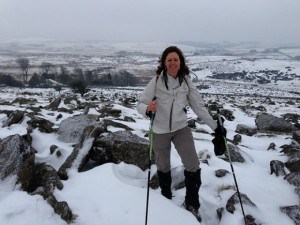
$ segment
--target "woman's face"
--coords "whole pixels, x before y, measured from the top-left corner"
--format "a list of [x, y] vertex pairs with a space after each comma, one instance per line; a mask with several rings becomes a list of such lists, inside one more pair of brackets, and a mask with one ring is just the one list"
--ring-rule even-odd
[[180, 69], [180, 60], [179, 55], [175, 52], [170, 52], [167, 56], [165, 61], [165, 65], [167, 69], [167, 73], [175, 78], [176, 78], [177, 74]]

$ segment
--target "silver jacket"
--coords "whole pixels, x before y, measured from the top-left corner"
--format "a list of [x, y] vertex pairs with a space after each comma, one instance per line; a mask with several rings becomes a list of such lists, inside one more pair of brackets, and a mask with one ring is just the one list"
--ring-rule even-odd
[[183, 128], [187, 126], [187, 116], [185, 110], [184, 112], [185, 107], [189, 105], [196, 115], [213, 130], [215, 130], [217, 126], [216, 122], [212, 118], [205, 107], [204, 101], [197, 89], [188, 76], [186, 76], [181, 85], [174, 89], [167, 89], [162, 75], [160, 75], [158, 79], [155, 77], [151, 80], [145, 88], [139, 99], [137, 106], [137, 111], [145, 117], [147, 117], [146, 112], [149, 103], [156, 95], [157, 105], [157, 109], [153, 125], [153, 132], [160, 134], [167, 133], [176, 131]]

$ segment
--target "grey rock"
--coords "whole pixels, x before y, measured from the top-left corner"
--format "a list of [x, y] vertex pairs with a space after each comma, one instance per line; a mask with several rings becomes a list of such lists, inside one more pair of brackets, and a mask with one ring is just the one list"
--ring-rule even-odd
[[43, 118], [34, 117], [29, 121], [26, 123], [33, 128], [38, 128], [38, 130], [44, 133], [51, 133], [55, 131], [55, 129], [53, 129], [54, 124], [51, 122]]
[[230, 172], [224, 169], [218, 169], [220, 170], [216, 170], [215, 173], [216, 177], [220, 177], [219, 178], [223, 177], [228, 173]]
[[280, 210], [288, 215], [288, 217], [292, 219], [294, 221], [295, 225], [300, 225], [300, 206], [298, 205], [292, 205], [294, 206], [290, 206], [280, 207]]
[[77, 143], [82, 135], [85, 128], [85, 127], [94, 125], [95, 126], [99, 123], [93, 115], [89, 115], [81, 114], [82, 115], [77, 115], [66, 119], [62, 121], [60, 125], [57, 133], [60, 140], [67, 142], [72, 142]]
[[[239, 147], [229, 143], [227, 143], [227, 147], [229, 151], [231, 160], [233, 162], [238, 162], [242, 163], [246, 161], [245, 160], [243, 156], [241, 155], [240, 151], [241, 151]], [[225, 153], [226, 158], [222, 158], [226, 161], [228, 161], [228, 153], [226, 150]]]
[[81, 171], [85, 164], [88, 160], [89, 158], [89, 154], [88, 154], [93, 145], [93, 143], [96, 137], [97, 137], [104, 131], [103, 127], [95, 126], [89, 126], [84, 129], [84, 130], [82, 135], [81, 135], [79, 143], [75, 145], [75, 146], [72, 152], [61, 166], [58, 171], [58, 175], [59, 175], [61, 179], [65, 180], [68, 179], [67, 170], [70, 168], [74, 168], [78, 170], [79, 171]]
[[252, 136], [256, 134], [257, 132], [257, 130], [256, 129], [242, 124], [238, 124], [235, 132], [240, 134], [244, 134], [248, 136]]
[[296, 130], [297, 129], [294, 125], [289, 122], [285, 121], [283, 118], [279, 118], [272, 115], [266, 114], [260, 114], [259, 116], [258, 114], [255, 120], [256, 125], [259, 131], [268, 132], [278, 132], [291, 133], [291, 132]]
[[55, 99], [47, 106], [44, 108], [51, 110], [57, 110], [61, 102], [61, 97], [59, 97]]
[[278, 160], [272, 160], [270, 163], [271, 176], [274, 172], [276, 176], [285, 176], [286, 174], [286, 172], [284, 170], [284, 163]]
[[96, 146], [99, 150], [100, 148], [101, 153], [98, 158], [101, 163], [111, 162], [116, 163], [124, 162], [129, 164], [133, 164], [139, 167], [143, 170], [148, 169], [149, 152], [149, 141], [129, 132], [131, 131], [118, 131], [113, 133], [109, 133], [101, 136], [94, 141], [93, 150]]
[[272, 144], [271, 142], [267, 150], [276, 150], [275, 147], [276, 149], [276, 145], [273, 141]]
[[31, 148], [30, 144], [26, 138], [16, 134], [17, 135], [12, 135], [0, 140], [0, 153], [1, 157], [0, 158], [0, 179], [4, 179], [9, 176], [14, 175], [18, 175], [18, 180], [22, 185], [26, 186], [28, 185], [27, 176], [31, 173], [31, 168], [34, 164], [35, 152], [33, 148]]
[[5, 121], [4, 122], [2, 126], [3, 127], [7, 127], [13, 124], [15, 124], [19, 123], [23, 120], [24, 116], [24, 112], [22, 111], [17, 110], [13, 112], [12, 112], [7, 120]]
[[289, 174], [284, 177], [284, 179], [285, 179], [291, 184], [297, 187], [300, 187], [300, 172], [293, 172]]
[[[239, 197], [238, 198], [238, 194], [237, 192], [231, 196], [227, 202], [226, 206], [226, 210], [231, 213], [233, 214], [235, 210], [235, 204], [240, 204]], [[250, 200], [246, 194], [240, 193], [242, 203], [245, 204], [255, 207], [257, 206]]]
[[237, 135], [234, 135], [233, 140], [233, 144], [238, 145], [240, 142], [241, 144], [242, 138], [243, 137], [239, 134], [235, 134]]
[[300, 145], [300, 131], [294, 131], [293, 134], [293, 139], [299, 143]]

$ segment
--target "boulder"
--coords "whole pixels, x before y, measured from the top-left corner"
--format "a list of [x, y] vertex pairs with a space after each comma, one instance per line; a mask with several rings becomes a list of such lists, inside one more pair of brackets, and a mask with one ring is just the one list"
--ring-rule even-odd
[[272, 160], [270, 163], [271, 176], [274, 172], [276, 176], [285, 176], [286, 174], [285, 170], [284, 169], [284, 163], [278, 160]]
[[53, 129], [54, 123], [51, 122], [43, 118], [34, 117], [29, 121], [27, 123], [28, 125], [35, 129], [36, 128], [38, 128], [38, 130], [44, 133], [51, 133], [55, 131], [55, 129]]
[[29, 184], [28, 177], [30, 175], [32, 168], [34, 164], [35, 152], [31, 147], [28, 141], [25, 137], [15, 134], [0, 140], [0, 166], [1, 164], [0, 171], [0, 180], [7, 178], [8, 176], [17, 175], [17, 182], [24, 188], [28, 187]]
[[113, 105], [108, 104], [106, 105], [102, 108], [99, 110], [97, 111], [100, 113], [100, 117], [102, 118], [110, 116], [118, 118], [118, 116], [119, 118], [121, 114], [121, 110], [117, 109], [113, 109]]
[[[235, 145], [228, 143], [227, 142], [227, 147], [229, 151], [231, 160], [233, 162], [238, 162], [242, 163], [246, 161], [245, 160], [243, 156], [241, 155], [240, 151], [241, 151], [239, 147]], [[226, 150], [225, 153], [226, 158], [222, 158], [226, 161], [228, 161], [228, 153]]]
[[300, 145], [300, 131], [295, 131], [291, 134], [293, 134], [293, 139], [299, 143]]
[[284, 179], [285, 179], [291, 184], [297, 187], [300, 187], [300, 172], [293, 172], [289, 174], [284, 177]]
[[29, 185], [26, 191], [36, 194], [38, 194], [42, 195], [45, 199], [50, 196], [54, 192], [55, 188], [62, 190], [63, 186], [63, 184], [60, 179], [58, 175], [56, 170], [51, 166], [44, 163], [39, 163], [35, 165], [34, 166], [32, 170], [31, 176], [29, 180]]
[[[233, 214], [235, 210], [235, 204], [240, 204], [239, 197], [238, 198], [238, 194], [237, 192], [231, 196], [228, 200], [226, 206], [226, 210], [231, 213]], [[245, 204], [255, 207], [257, 206], [250, 200], [246, 194], [240, 193], [241, 200], [243, 204]]]
[[291, 160], [285, 163], [285, 165], [288, 169], [290, 172], [300, 172], [300, 159], [298, 160], [293, 161]]
[[54, 99], [50, 104], [45, 107], [46, 109], [53, 110], [53, 111], [57, 110], [61, 102], [61, 97], [57, 97], [59, 98]]
[[109, 162], [117, 163], [124, 162], [128, 164], [132, 164], [137, 166], [144, 170], [148, 168], [149, 154], [149, 141], [129, 132], [131, 131], [118, 131], [113, 133], [107, 133], [102, 135], [95, 140], [92, 151], [94, 155], [97, 154], [97, 157], [94, 156], [93, 160], [97, 160], [99, 162], [103, 164]]
[[74, 168], [78, 170], [80, 172], [89, 158], [89, 154], [88, 154], [93, 145], [95, 138], [105, 131], [103, 127], [97, 126], [87, 126], [83, 131], [83, 133], [80, 138], [79, 143], [76, 144], [72, 152], [61, 166], [58, 171], [58, 175], [59, 175], [61, 179], [65, 180], [68, 179], [67, 170], [70, 168]]
[[216, 177], [220, 177], [219, 178], [223, 177], [230, 172], [224, 169], [218, 169], [220, 170], [216, 170], [215, 173]]
[[280, 210], [286, 214], [290, 218], [294, 221], [295, 225], [300, 225], [300, 206], [298, 205], [292, 205], [294, 206], [290, 206], [280, 207]]
[[240, 124], [238, 124], [235, 132], [240, 134], [244, 134], [248, 136], [252, 136], [256, 134], [257, 132], [258, 131], [254, 128], [250, 127], [246, 125]]
[[271, 142], [267, 150], [276, 150], [276, 145], [273, 141], [272, 144]]
[[14, 104], [27, 105], [35, 105], [33, 104], [37, 103], [37, 99], [31, 98], [29, 99], [21, 97], [17, 97], [19, 98], [14, 99], [12, 103], [10, 104]]
[[243, 137], [239, 134], [235, 134], [237, 135], [234, 135], [233, 140], [233, 144], [238, 145], [240, 142], [241, 144], [242, 138]]
[[15, 124], [19, 123], [23, 120], [24, 116], [24, 112], [23, 111], [15, 110], [17, 111], [13, 111], [9, 116], [7, 120], [3, 123], [2, 127], [7, 127], [13, 124]]
[[297, 129], [292, 123], [288, 122], [282, 118], [279, 118], [272, 115], [262, 113], [264, 114], [258, 114], [255, 120], [255, 121], [258, 131], [265, 132], [279, 132], [290, 133], [296, 130]]
[[300, 120], [300, 115], [292, 113], [285, 113], [287, 114], [282, 115], [283, 119], [284, 119], [289, 122], [296, 123]]
[[58, 135], [58, 139], [59, 139], [66, 142], [71, 142], [77, 143], [83, 133], [83, 130], [88, 126], [96, 126], [100, 122], [96, 120], [99, 118], [97, 116], [88, 114], [89, 115], [82, 114], [80, 115], [76, 115], [72, 117], [70, 117], [62, 121], [60, 125], [57, 133]]

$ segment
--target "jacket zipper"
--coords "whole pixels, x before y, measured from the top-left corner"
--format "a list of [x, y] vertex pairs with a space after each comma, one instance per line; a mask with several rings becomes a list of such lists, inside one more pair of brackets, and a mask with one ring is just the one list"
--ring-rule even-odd
[[174, 99], [173, 99], [171, 107], [170, 116], [169, 123], [169, 127], [171, 133], [172, 123], [172, 115], [173, 107]]

